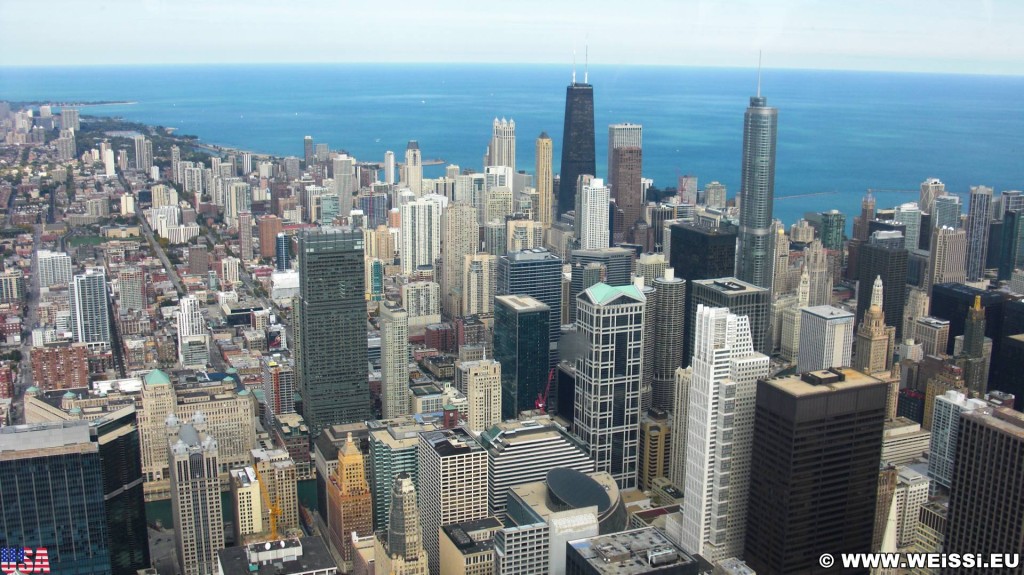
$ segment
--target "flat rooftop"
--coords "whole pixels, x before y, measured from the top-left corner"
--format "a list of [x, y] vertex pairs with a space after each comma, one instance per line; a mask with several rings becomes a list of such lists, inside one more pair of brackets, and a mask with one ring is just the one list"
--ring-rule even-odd
[[693, 283], [699, 285], [730, 295], [738, 294], [767, 292], [768, 290], [743, 281], [733, 277], [702, 280], [694, 280]]
[[[444, 533], [454, 544], [463, 555], [472, 555], [485, 552], [493, 549], [494, 545], [492, 534], [503, 527], [502, 523], [494, 517], [486, 517], [486, 518], [442, 526]], [[484, 534], [482, 538], [474, 538], [473, 534]]]
[[891, 420], [884, 421], [884, 431], [888, 434], [899, 435], [919, 431], [921, 428], [920, 424], [906, 417], [901, 416]]
[[[336, 565], [323, 540], [318, 537], [306, 537], [301, 539], [294, 539], [254, 544], [244, 547], [230, 547], [217, 552], [223, 575], [286, 575], [315, 572], [328, 572], [336, 569]], [[250, 563], [251, 554], [267, 555], [268, 560], [257, 563]], [[280, 556], [270, 560], [272, 554]]]
[[0, 427], [0, 461], [42, 457], [70, 453], [86, 453], [98, 451], [98, 444], [91, 441], [89, 422], [82, 420], [38, 423]]
[[526, 311], [549, 310], [550, 308], [548, 305], [532, 297], [523, 295], [504, 295], [500, 296], [496, 296], [495, 300], [503, 303], [509, 307], [517, 311]]
[[990, 408], [983, 408], [972, 411], [963, 412], [960, 416], [964, 419], [978, 420], [989, 427], [1017, 438], [1024, 440], [1024, 413], [1007, 408], [1001, 407], [992, 407]]
[[884, 384], [883, 380], [871, 376], [851, 368], [843, 367], [773, 378], [765, 380], [766, 383], [790, 395], [797, 397], [819, 394], [824, 394], [880, 384]]
[[938, 329], [944, 326], [949, 326], [950, 322], [947, 320], [931, 316], [921, 317], [916, 319], [917, 323], [920, 323], [930, 327]]
[[827, 319], [854, 319], [854, 314], [842, 309], [829, 305], [819, 305], [819, 306], [802, 307], [803, 312]]
[[673, 543], [661, 532], [655, 528], [649, 527], [590, 538], [575, 540], [567, 543], [598, 573], [604, 574], [627, 575], [645, 573], [670, 567], [684, 573], [688, 571], [697, 572], [697, 562]]
[[542, 248], [534, 248], [515, 252], [508, 252], [504, 257], [511, 261], [534, 261], [553, 260], [561, 263], [561, 259], [547, 250]]
[[456, 428], [452, 429], [446, 429], [424, 432], [419, 435], [441, 456], [444, 457], [468, 454], [477, 451], [482, 451], [483, 447], [463, 428]]

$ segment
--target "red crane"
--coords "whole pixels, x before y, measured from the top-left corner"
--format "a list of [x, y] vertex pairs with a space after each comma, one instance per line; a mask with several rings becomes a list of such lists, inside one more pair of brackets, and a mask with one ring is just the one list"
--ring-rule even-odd
[[557, 368], [552, 368], [549, 373], [545, 390], [541, 393], [539, 393], [535, 401], [534, 409], [541, 411], [546, 413], [547, 401], [550, 393], [551, 385], [553, 379]]

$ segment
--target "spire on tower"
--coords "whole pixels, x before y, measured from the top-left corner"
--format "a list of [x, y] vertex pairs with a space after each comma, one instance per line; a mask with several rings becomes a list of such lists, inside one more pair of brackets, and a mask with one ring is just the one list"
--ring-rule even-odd
[[573, 55], [572, 76], [572, 85], [576, 85], [576, 51], [574, 47], [573, 51]]
[[879, 274], [873, 284], [871, 299], [871, 306], [877, 306], [881, 309], [883, 306], [883, 283]]
[[761, 75], [762, 53], [760, 49], [759, 51], [758, 73], [757, 86], [757, 97], [761, 97]]
[[585, 65], [584, 84], [588, 84], [589, 53], [589, 42], [585, 46]]

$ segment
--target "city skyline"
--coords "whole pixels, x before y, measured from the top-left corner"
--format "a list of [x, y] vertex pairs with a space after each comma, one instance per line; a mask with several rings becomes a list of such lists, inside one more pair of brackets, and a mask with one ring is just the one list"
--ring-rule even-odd
[[[489, 33], [496, 17], [492, 10], [443, 1], [427, 11], [409, 2], [397, 2], [386, 13], [375, 6], [344, 6], [312, 1], [297, 9], [283, 10], [271, 3], [202, 2], [109, 2], [87, 11], [66, 0], [52, 4], [53, 13], [74, 13], [74, 18], [54, 18], [50, 43], [34, 43], [34, 27], [15, 24], [38, 16], [30, 4], [9, 3], [0, 9], [0, 65], [48, 65], [297, 62], [420, 62], [570, 63], [574, 52], [581, 69], [588, 51], [591, 62], [636, 65], [752, 66], [758, 50], [764, 50], [770, 67], [793, 68], [1006, 74], [1024, 75], [1024, 45], [1018, 23], [1024, 21], [1024, 6], [1007, 1], [990, 1], [978, 6], [946, 1], [930, 4], [927, 11], [912, 2], [894, 5], [874, 0], [851, 11], [827, 3], [791, 1], [767, 6], [747, 0], [728, 2], [649, 3], [622, 14], [589, 9], [585, 21], [579, 19], [580, 3], [541, 4], [532, 0], [506, 16], [510, 33], [501, 37]], [[174, 51], [152, 43], [151, 23], [180, 39]], [[229, 48], [221, 42], [223, 22], [234, 21], [252, 33], [236, 35]], [[118, 43], [92, 43], [88, 31], [96, 27], [117, 31]], [[338, 19], [365, 23], [342, 35], [328, 33]], [[621, 34], [622, 28], [644, 28], [644, 34]], [[678, 26], [685, 21], [692, 33], [678, 34]], [[381, 34], [404, 42], [376, 41]], [[922, 30], [928, 30], [928, 42], [918, 41]], [[543, 10], [545, 18], [524, 17]], [[976, 42], [961, 42], [964, 36], [982, 39]], [[266, 36], [278, 39], [266, 44]]]
[[[707, 72], [705, 81], [723, 92], [690, 91], [687, 81], [648, 71], [643, 82], [592, 69], [593, 44], [563, 77], [525, 67], [382, 66], [208, 67], [221, 89], [207, 90], [201, 67], [96, 69], [91, 93], [87, 69], [1, 69], [0, 200], [5, 200], [0, 282], [0, 428], [0, 477], [0, 516], [59, 515], [74, 487], [50, 489], [58, 498], [3, 499], [31, 482], [10, 472], [27, 459], [36, 479], [63, 470], [70, 446], [102, 472], [89, 517], [100, 517], [93, 572], [124, 575], [149, 562], [157, 573], [248, 575], [271, 567], [282, 575], [382, 572], [415, 575], [552, 572], [794, 573], [881, 553], [1024, 552], [1024, 498], [991, 507], [992, 493], [1024, 491], [1024, 475], [1004, 472], [999, 456], [1024, 444], [1024, 373], [1024, 269], [1015, 251], [1024, 227], [1024, 173], [1016, 162], [1017, 92], [998, 98], [984, 84], [1019, 85], [1024, 79], [851, 74], [829, 86], [819, 71], [762, 81], [760, 71]], [[986, 179], [964, 188], [938, 176], [957, 171], [917, 140], [956, 152], [941, 136], [966, 130], [982, 141], [989, 130], [1012, 137], [989, 153], [1011, 159], [1006, 168], [968, 158]], [[335, 22], [390, 34], [427, 9], [399, 2], [381, 11], [348, 10]], [[205, 115], [204, 103], [220, 98], [216, 107], [248, 125], [243, 146], [220, 148], [196, 140], [229, 127]], [[182, 3], [162, 24], [180, 43], [222, 9]], [[50, 74], [87, 100], [32, 100], [3, 94]], [[61, 541], [34, 540], [27, 527], [19, 540], [0, 535], [7, 559], [46, 543], [58, 564], [80, 550]], [[114, 31], [125, 17], [142, 27], [168, 5], [155, 0], [141, 6], [98, 5]], [[842, 201], [838, 180], [851, 170], [870, 173], [858, 218]], [[415, 37], [439, 15], [475, 24], [476, 7], [456, 17], [442, 0], [407, 35], [404, 50], [420, 58]], [[179, 80], [180, 91], [124, 103], [145, 76]], [[173, 108], [196, 123], [160, 123], [119, 111], [149, 104]], [[761, 16], [767, 31], [794, 12], [795, 4], [745, 10], [730, 26]], [[283, 156], [253, 153], [262, 129], [291, 133]], [[672, 113], [676, 105], [724, 119], [717, 137]], [[897, 190], [855, 149], [858, 144], [914, 183]], [[249, 71], [268, 97], [243, 108], [245, 88], [230, 82], [231, 72]], [[786, 176], [803, 172], [799, 159], [817, 163], [828, 185], [794, 187]], [[81, 438], [39, 459], [56, 426]], [[221, 27], [264, 18], [269, 6], [258, 0]], [[617, 19], [619, 36], [650, 16], [641, 5]], [[515, 32], [519, 22], [494, 14], [485, 29]], [[903, 160], [903, 147], [930, 160], [940, 174]], [[310, 35], [336, 12], [324, 10], [302, 32]], [[107, 105], [103, 119], [79, 111], [78, 105]], [[535, 10], [551, 26], [566, 8]], [[749, 75], [748, 108], [733, 96]], [[828, 8], [805, 3], [808, 24]], [[281, 13], [278, 28], [313, 5]], [[169, 507], [174, 533], [151, 504]], [[991, 123], [974, 122], [970, 110], [991, 111]], [[700, 159], [717, 154], [726, 159], [711, 171]], [[334, 118], [369, 120], [336, 130]], [[942, 114], [951, 102], [966, 114]]]

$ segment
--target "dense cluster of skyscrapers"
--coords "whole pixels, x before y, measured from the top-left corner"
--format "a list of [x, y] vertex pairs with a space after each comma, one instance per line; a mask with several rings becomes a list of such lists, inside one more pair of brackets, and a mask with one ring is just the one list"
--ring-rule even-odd
[[[1024, 416], [1013, 408], [1024, 387], [1024, 194], [978, 186], [969, 190], [968, 208], [936, 178], [921, 183], [919, 200], [881, 209], [869, 192], [848, 236], [845, 213], [809, 213], [788, 231], [773, 215], [778, 112], [757, 89], [743, 117], [740, 190], [731, 200], [719, 181], [698, 189], [695, 176], [661, 189], [643, 177], [643, 127], [626, 122], [608, 126], [607, 174], [595, 172], [594, 86], [574, 76], [567, 88], [559, 170], [555, 171], [552, 138], [542, 132], [535, 142], [535, 173], [516, 169], [516, 121], [495, 118], [481, 171], [451, 165], [432, 179], [417, 141], [377, 162], [358, 161], [306, 136], [302, 158], [218, 163], [216, 175], [172, 157], [171, 184], [155, 184], [150, 217], [176, 225], [181, 208], [219, 215], [233, 249], [218, 273], [208, 269], [206, 237], [189, 238], [187, 269], [201, 267], [191, 291], [174, 301], [176, 344], [172, 371], [138, 370], [136, 383], [92, 384], [80, 393], [31, 388], [24, 399], [33, 424], [0, 430], [0, 499], [6, 546], [50, 546], [55, 565], [76, 565], [76, 573], [127, 572], [150, 566], [141, 500], [171, 500], [178, 568], [189, 575], [262, 571], [259, 565], [300, 565], [296, 557], [352, 573], [606, 573], [612, 564], [625, 573], [816, 573], [821, 554], [889, 552], [1024, 553]], [[115, 282], [100, 265], [76, 272], [65, 253], [37, 253], [42, 284], [70, 286], [68, 329], [85, 354], [108, 352], [113, 344], [111, 309], [142, 311], [150, 305], [142, 269], [118, 269]], [[241, 324], [234, 339], [214, 332], [200, 299], [208, 289]], [[148, 139], [135, 139], [135, 169], [148, 174], [159, 162]], [[287, 315], [287, 343], [271, 348], [269, 310]], [[316, 480], [316, 507], [306, 514], [295, 495], [300, 480]], [[236, 295], [251, 277], [263, 286], [244, 307]], [[61, 524], [76, 524], [75, 534], [61, 536]]]

